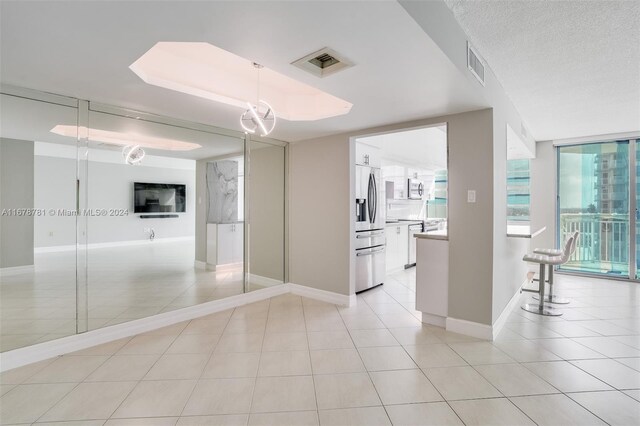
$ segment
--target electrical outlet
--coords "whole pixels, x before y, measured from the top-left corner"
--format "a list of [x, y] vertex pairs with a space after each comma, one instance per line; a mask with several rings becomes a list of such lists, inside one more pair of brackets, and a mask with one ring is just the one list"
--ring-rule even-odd
[[476, 201], [476, 191], [474, 190], [468, 190], [468, 194], [467, 201], [469, 203], [475, 203]]
[[54, 233], [53, 231], [50, 231], [49, 234], [50, 237], [53, 237]]

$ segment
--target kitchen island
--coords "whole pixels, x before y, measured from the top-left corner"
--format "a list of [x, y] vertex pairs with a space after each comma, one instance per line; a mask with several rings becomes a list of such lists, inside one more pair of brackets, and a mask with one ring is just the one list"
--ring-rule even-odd
[[448, 313], [449, 244], [447, 230], [443, 229], [415, 234], [417, 247], [416, 268], [416, 310], [422, 312], [422, 322], [442, 327], [446, 327], [446, 320]]

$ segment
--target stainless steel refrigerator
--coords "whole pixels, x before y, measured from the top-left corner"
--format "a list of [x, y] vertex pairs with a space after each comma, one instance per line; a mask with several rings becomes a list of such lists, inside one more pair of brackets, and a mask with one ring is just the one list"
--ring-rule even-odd
[[355, 263], [356, 273], [356, 293], [363, 291], [384, 283], [385, 277], [385, 236], [384, 201], [381, 195], [381, 173], [379, 168], [356, 165], [356, 174], [355, 251], [356, 259]]

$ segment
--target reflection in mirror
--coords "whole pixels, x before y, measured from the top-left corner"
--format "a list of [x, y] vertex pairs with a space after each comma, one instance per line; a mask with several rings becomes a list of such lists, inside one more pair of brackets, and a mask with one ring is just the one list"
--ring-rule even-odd
[[250, 146], [249, 205], [249, 257], [247, 287], [249, 291], [283, 283], [285, 278], [285, 147], [283, 146], [251, 141]]
[[0, 260], [1, 326], [0, 351], [5, 351], [70, 335], [76, 333], [76, 215], [76, 159], [77, 130], [62, 137], [49, 132], [55, 125], [62, 124], [77, 128], [78, 108], [35, 101], [3, 94], [0, 101], [2, 105], [0, 143], [0, 212]]
[[[507, 227], [513, 230], [523, 229], [522, 233], [529, 233], [530, 221], [530, 160], [532, 156], [522, 139], [515, 133], [511, 127], [507, 123], [506, 127], [507, 137], [507, 171]], [[516, 230], [511, 232], [518, 233]]]
[[244, 188], [245, 184], [244, 173], [244, 156], [240, 151], [231, 154], [214, 157], [202, 161], [206, 174], [206, 227], [205, 231], [206, 239], [206, 269], [215, 271], [215, 299], [244, 293]]
[[[161, 123], [158, 117], [138, 119], [95, 111], [89, 111], [89, 148], [87, 158], [87, 210], [92, 213], [87, 218], [88, 329], [93, 329], [129, 321], [217, 299], [242, 292], [242, 282], [236, 283], [231, 293], [225, 286], [231, 283], [234, 277], [230, 272], [207, 268], [206, 262], [196, 262], [198, 251], [196, 233], [207, 236], [207, 248], [210, 236], [209, 224], [196, 222], [207, 218], [200, 211], [215, 205], [206, 189], [212, 180], [208, 169], [204, 170], [207, 179], [204, 185], [198, 181], [199, 165], [207, 158], [233, 155], [237, 157], [233, 164], [243, 163], [243, 158], [244, 140]], [[225, 186], [225, 194], [233, 198], [237, 206], [237, 184]], [[242, 260], [240, 256], [239, 272], [235, 277], [242, 277]], [[226, 211], [232, 205], [228, 203], [220, 207]]]
[[[0, 141], [0, 211], [0, 277], [2, 334], [0, 340], [1, 352], [211, 301], [285, 282], [285, 147], [253, 142], [251, 197], [245, 196], [245, 138], [220, 134], [211, 128], [152, 115], [82, 102], [61, 98], [60, 105], [3, 94]], [[253, 206], [251, 226], [245, 226], [245, 203]], [[254, 262], [245, 269], [245, 258], [250, 253]], [[245, 238], [253, 243], [249, 250], [245, 250]], [[245, 286], [245, 271], [252, 280]]]

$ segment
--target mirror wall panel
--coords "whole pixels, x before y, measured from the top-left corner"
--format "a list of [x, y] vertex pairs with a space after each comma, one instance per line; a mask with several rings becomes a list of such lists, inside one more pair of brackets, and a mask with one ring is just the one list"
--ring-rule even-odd
[[[1, 109], [0, 136], [0, 276], [0, 351], [5, 351], [70, 335], [76, 333], [76, 211], [77, 153], [77, 124], [78, 110], [71, 101], [66, 105], [35, 101], [21, 97], [2, 94], [0, 100]], [[75, 130], [64, 136], [50, 132], [58, 125], [67, 125]]]
[[275, 145], [251, 140], [249, 145], [250, 149], [248, 191], [249, 199], [248, 230], [249, 234], [248, 247], [247, 290], [251, 291], [283, 283], [285, 282], [285, 195], [286, 160], [285, 146]]
[[286, 149], [283, 143], [250, 142], [240, 133], [118, 108], [18, 88], [19, 95], [2, 93], [0, 133], [0, 238], [0, 351], [7, 351], [228, 297], [286, 282], [285, 237], [285, 199]]
[[[233, 247], [234, 240], [218, 239], [218, 243], [212, 247], [209, 243], [216, 231], [238, 228], [242, 217], [239, 207], [239, 165], [244, 163], [244, 140], [161, 123], [161, 117], [147, 116], [139, 118], [90, 110], [88, 137], [88, 201], [87, 278], [89, 330], [129, 321], [242, 293], [242, 256], [233, 259], [233, 250], [242, 251], [242, 237], [238, 248]], [[196, 233], [205, 235], [205, 258], [214, 257], [216, 261], [208, 265], [197, 260], [197, 246], [201, 238], [196, 238]], [[215, 167], [206, 168], [206, 185], [197, 185], [198, 165], [203, 159]], [[204, 218], [197, 212], [203, 208], [210, 213]]]

